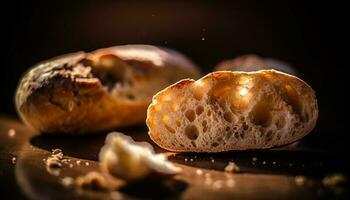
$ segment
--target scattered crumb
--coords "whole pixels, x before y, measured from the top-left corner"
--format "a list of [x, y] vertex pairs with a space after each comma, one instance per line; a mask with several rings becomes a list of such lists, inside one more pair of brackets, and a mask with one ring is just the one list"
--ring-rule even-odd
[[61, 178], [61, 184], [66, 187], [71, 187], [74, 183], [75, 182], [74, 178], [66, 176], [66, 178], [65, 176], [62, 180]]
[[240, 169], [239, 168], [234, 162], [229, 162], [225, 168], [225, 172], [234, 173], [239, 172]]
[[192, 162], [195, 160], [192, 158], [189, 160]]
[[189, 159], [185, 158], [185, 162], [189, 161], [187, 160]]
[[262, 164], [265, 165], [266, 163], [266, 161], [263, 161]]
[[101, 173], [97, 172], [90, 172], [84, 176], [80, 176], [76, 178], [76, 184], [78, 188], [92, 190], [106, 190], [108, 189], [107, 185], [106, 180]]
[[226, 182], [226, 186], [229, 187], [234, 187], [235, 185], [235, 181], [231, 178], [229, 179], [227, 179]]
[[201, 40], [204, 41], [205, 39], [205, 37], [202, 37]]
[[258, 160], [257, 157], [253, 157], [252, 160], [252, 161], [256, 162]]
[[203, 173], [203, 171], [199, 169], [197, 169], [196, 172], [196, 174], [201, 176]]
[[16, 135], [16, 131], [13, 129], [9, 129], [8, 131], [8, 135], [10, 138], [14, 138]]
[[85, 165], [88, 166], [90, 165], [89, 162], [85, 162]]
[[215, 181], [213, 184], [213, 188], [214, 190], [218, 190], [218, 189], [222, 188], [223, 184], [223, 181], [219, 180]]
[[81, 163], [81, 160], [77, 160], [76, 163], [78, 165], [82, 164]]
[[52, 156], [58, 158], [60, 160], [64, 159], [63, 158], [63, 154], [61, 149], [52, 149]]
[[12, 157], [12, 164], [16, 164], [16, 159], [17, 161], [16, 157]]
[[61, 168], [62, 166], [62, 164], [58, 158], [54, 157], [49, 157], [46, 161], [46, 163], [47, 167], [54, 168]]
[[110, 193], [110, 196], [112, 200], [122, 200], [123, 199], [123, 195], [119, 192], [118, 191], [114, 191]]
[[299, 176], [295, 176], [295, 181], [296, 185], [301, 186], [305, 185], [306, 181], [306, 177], [302, 175], [297, 175]]
[[51, 156], [50, 156], [46, 159], [44, 158], [43, 160], [46, 164], [46, 169], [49, 174], [57, 176], [60, 174], [60, 168], [62, 168], [62, 161], [63, 157], [64, 157], [61, 149], [52, 149], [52, 151]]
[[272, 164], [275, 165], [276, 165], [276, 161], [273, 161]]
[[211, 159], [211, 162], [214, 163], [216, 161], [213, 159]]
[[344, 175], [340, 173], [333, 173], [329, 174], [323, 178], [322, 182], [324, 186], [329, 187], [333, 187], [338, 186], [347, 182], [347, 177]]
[[73, 164], [69, 164], [69, 167], [72, 168], [73, 168]]

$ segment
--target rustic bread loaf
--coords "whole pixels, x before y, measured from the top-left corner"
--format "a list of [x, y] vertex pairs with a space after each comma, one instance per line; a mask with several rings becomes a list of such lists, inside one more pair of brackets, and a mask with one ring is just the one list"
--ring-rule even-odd
[[166, 88], [155, 95], [147, 113], [147, 124], [149, 128], [149, 135], [155, 143], [167, 150], [183, 152], [219, 152], [233, 150], [262, 149], [288, 144], [300, 139], [309, 133], [315, 126], [318, 116], [317, 101], [313, 90], [304, 82], [298, 78], [275, 70], [263, 70], [255, 72], [236, 72], [222, 71], [211, 73], [196, 81], [189, 79], [182, 80]]
[[45, 61], [36, 65], [23, 76], [16, 93], [16, 107], [21, 118], [29, 125], [41, 132], [52, 133], [80, 133], [100, 131], [142, 123], [146, 118], [146, 111], [153, 95], [167, 86], [183, 78], [198, 78], [200, 74], [195, 65], [181, 54], [172, 50], [146, 45], [124, 45], [103, 49], [90, 53], [79, 52], [65, 55]]
[[280, 71], [290, 74], [295, 75], [297, 74], [295, 69], [288, 64], [284, 62], [274, 58], [264, 58], [257, 55], [252, 54], [248, 54], [246, 55], [242, 55], [237, 57], [233, 59], [229, 59], [222, 61], [216, 66], [214, 70], [217, 71], [243, 71], [247, 72], [270, 69], [274, 69]]

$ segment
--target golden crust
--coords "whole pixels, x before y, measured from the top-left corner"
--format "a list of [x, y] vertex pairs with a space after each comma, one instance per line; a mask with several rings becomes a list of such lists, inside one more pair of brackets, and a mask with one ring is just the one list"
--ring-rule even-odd
[[[195, 78], [199, 76], [199, 71], [192, 62], [184, 58], [172, 59], [172, 54], [161, 48], [145, 45], [126, 45], [103, 49], [90, 53], [79, 52], [62, 56], [40, 63], [27, 72], [21, 80], [16, 93], [16, 105], [18, 113], [24, 122], [40, 132], [49, 133], [67, 133], [72, 134], [101, 131], [143, 123], [146, 117], [146, 110], [154, 93], [182, 78]], [[140, 52], [133, 57], [125, 57], [129, 52]], [[152, 59], [148, 54], [154, 55]]]

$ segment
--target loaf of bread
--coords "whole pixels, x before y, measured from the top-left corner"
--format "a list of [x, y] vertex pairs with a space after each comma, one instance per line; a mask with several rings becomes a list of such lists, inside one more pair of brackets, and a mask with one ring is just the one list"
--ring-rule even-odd
[[195, 65], [181, 54], [172, 50], [146, 45], [126, 45], [102, 49], [89, 53], [79, 52], [61, 56], [39, 63], [26, 73], [21, 80], [16, 93], [16, 106], [19, 114], [23, 121], [38, 131], [48, 133], [70, 133], [74, 134], [107, 130], [141, 123], [145, 121], [147, 108], [151, 101], [152, 96], [160, 90], [184, 78], [198, 78], [200, 73]]
[[166, 88], [155, 95], [147, 113], [147, 124], [149, 128], [149, 134], [153, 141], [161, 147], [170, 151], [187, 152], [218, 152], [234, 150], [263, 149], [288, 144], [300, 139], [309, 133], [315, 126], [318, 116], [317, 101], [314, 92], [305, 82], [294, 76], [273, 70], [263, 70], [255, 72], [238, 72], [222, 71], [211, 73], [196, 81], [189, 79], [182, 80]]
[[296, 71], [288, 64], [282, 61], [272, 58], [263, 58], [257, 55], [252, 54], [248, 54], [246, 55], [242, 55], [232, 59], [225, 60], [221, 62], [216, 66], [214, 70], [217, 71], [243, 71], [247, 72], [270, 69], [273, 69], [284, 72], [289, 74], [296, 75]]

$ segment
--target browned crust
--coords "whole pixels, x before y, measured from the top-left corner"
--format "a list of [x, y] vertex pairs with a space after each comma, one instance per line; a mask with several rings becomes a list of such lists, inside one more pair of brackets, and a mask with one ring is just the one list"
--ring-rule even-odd
[[[315, 93], [311, 87], [305, 82], [299, 78], [295, 76], [289, 74], [274, 70], [259, 70], [261, 71], [245, 72], [239, 71], [235, 72], [229, 71], [219, 71], [210, 73], [200, 79], [196, 81], [192, 80], [183, 80], [176, 83], [170, 86], [159, 92], [153, 97], [153, 101], [148, 108], [146, 122], [149, 129], [148, 133], [151, 139], [160, 147], [169, 151], [178, 152], [187, 152], [191, 151], [200, 152], [217, 152], [230, 151], [234, 149], [216, 148], [218, 149], [206, 148], [193, 150], [188, 149], [187, 150], [185, 146], [184, 149], [175, 149], [165, 144], [159, 139], [158, 134], [162, 134], [156, 131], [151, 120], [151, 116], [155, 113], [155, 106], [160, 102], [157, 102], [158, 97], [171, 93], [175, 89], [184, 89], [192, 87], [192, 84], [197, 83], [201, 81], [210, 81], [212, 82], [221, 81], [231, 76], [238, 75], [249, 75], [258, 74], [267, 78], [271, 77], [270, 83], [275, 78], [285, 81], [288, 79], [287, 81], [294, 85], [299, 87], [302, 92], [307, 95], [307, 99], [310, 103], [310, 106], [314, 114], [315, 118], [305, 131], [305, 133], [295, 140], [287, 143], [272, 145], [268, 145], [260, 147], [260, 149], [267, 149], [276, 146], [286, 145], [293, 142], [299, 140], [312, 131], [316, 124], [318, 116], [318, 108], [317, 101]], [[235, 148], [237, 151], [253, 149], [255, 148], [247, 148]]]

